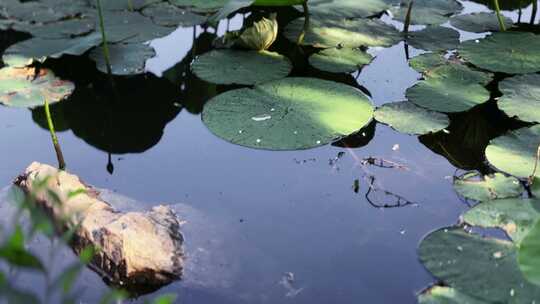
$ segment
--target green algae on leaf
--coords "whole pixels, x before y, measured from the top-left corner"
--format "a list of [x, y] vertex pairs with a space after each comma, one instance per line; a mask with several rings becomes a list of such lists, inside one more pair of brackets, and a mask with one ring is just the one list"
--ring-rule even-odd
[[478, 201], [485, 201], [504, 198], [517, 197], [523, 193], [524, 189], [519, 180], [513, 177], [508, 177], [500, 173], [496, 173], [491, 176], [487, 175], [482, 178], [477, 172], [470, 172], [454, 180], [454, 188], [461, 196]]
[[7, 106], [16, 107], [26, 107], [31, 108], [43, 105], [45, 100], [51, 103], [57, 102], [70, 96], [75, 88], [74, 84], [69, 81], [61, 80], [55, 77], [52, 71], [44, 68], [37, 71], [33, 68], [21, 68], [5, 67], [0, 70], [0, 103]]
[[499, 88], [503, 95], [498, 101], [498, 107], [510, 117], [515, 117], [523, 121], [540, 123], [540, 74], [527, 74], [512, 77], [504, 80], [499, 84]]
[[[522, 128], [508, 133], [492, 140], [486, 150], [485, 154], [489, 163], [501, 171], [515, 176], [519, 178], [528, 178], [533, 172], [535, 165], [537, 150], [540, 143], [540, 124], [535, 126]], [[535, 176], [540, 178], [540, 171], [537, 169]]]
[[291, 72], [292, 65], [286, 57], [276, 53], [264, 51], [264, 52], [236, 50], [213, 50], [198, 57], [192, 64], [192, 69], [197, 77], [208, 82], [218, 84], [235, 84], [252, 85], [279, 79], [284, 78]]
[[447, 115], [421, 108], [410, 102], [397, 102], [385, 104], [377, 109], [374, 114], [375, 119], [380, 122], [388, 125], [398, 131], [404, 133], [416, 135], [421, 135], [436, 132], [448, 127], [449, 123], [450, 123]]
[[325, 71], [333, 73], [350, 73], [358, 70], [372, 61], [373, 57], [368, 53], [357, 48], [328, 48], [316, 53], [309, 57], [309, 61], [310, 65], [322, 71]]
[[368, 97], [358, 89], [340, 83], [312, 78], [286, 78], [280, 80], [267, 83], [250, 88], [239, 89], [226, 92], [213, 98], [205, 105], [202, 117], [205, 124], [214, 134], [232, 143], [253, 148], [273, 150], [289, 150], [306, 149], [324, 145], [356, 132], [364, 127], [372, 120], [373, 112], [373, 106]]
[[467, 41], [461, 44], [458, 50], [459, 54], [463, 59], [480, 68], [494, 72], [500, 72], [510, 74], [522, 74], [540, 72], [540, 36], [526, 32], [497, 32], [483, 39]]
[[470, 109], [489, 100], [490, 94], [488, 90], [484, 87], [491, 79], [491, 75], [486, 73], [472, 70], [462, 64], [450, 63], [427, 71], [423, 74], [425, 79], [407, 90], [406, 95], [409, 100], [419, 106], [435, 111], [448, 113], [465, 111]]

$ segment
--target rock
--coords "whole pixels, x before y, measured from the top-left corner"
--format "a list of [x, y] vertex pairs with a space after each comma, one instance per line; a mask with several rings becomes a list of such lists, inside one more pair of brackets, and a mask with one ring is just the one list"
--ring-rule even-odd
[[[146, 212], [132, 212], [122, 213], [115, 210], [105, 201], [101, 199], [98, 191], [82, 182], [77, 176], [44, 164], [33, 162], [24, 173], [13, 182], [27, 192], [35, 195], [37, 204], [50, 214], [60, 232], [74, 227], [76, 231], [71, 246], [75, 252], [79, 253], [90, 244], [99, 249], [89, 267], [113, 284], [136, 289], [142, 287], [149, 290], [155, 289], [181, 278], [183, 267], [183, 237], [180, 231], [180, 223], [174, 212], [168, 206], [157, 206]], [[46, 181], [47, 187], [53, 194], [39, 186], [39, 181]]]

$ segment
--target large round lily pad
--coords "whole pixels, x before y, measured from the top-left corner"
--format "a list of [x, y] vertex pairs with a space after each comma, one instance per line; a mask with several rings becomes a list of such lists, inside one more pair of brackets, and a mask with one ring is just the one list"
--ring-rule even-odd
[[[500, 30], [500, 25], [496, 13], [478, 12], [479, 13], [474, 13], [456, 16], [453, 16], [450, 20], [451, 25], [458, 29], [470, 32], [478, 33], [491, 32], [495, 32]], [[513, 24], [512, 19], [503, 16], [503, 20], [506, 28], [510, 28]]]
[[5, 67], [0, 70], [0, 103], [7, 106], [18, 107], [27, 107], [31, 108], [43, 105], [46, 99], [50, 103], [57, 102], [71, 95], [75, 87], [73, 83], [68, 81], [58, 79], [54, 76], [53, 72], [47, 69], [41, 69], [36, 73], [35, 68], [19, 68]]
[[[415, 0], [411, 16], [411, 24], [424, 25], [437, 25], [442, 24], [448, 21], [449, 16], [460, 12], [464, 7], [457, 0]], [[408, 0], [401, 0], [401, 4], [397, 7], [391, 10], [394, 15], [394, 19], [404, 22], [405, 21], [410, 1]]]
[[394, 4], [398, 3], [399, 0], [364, 0], [360, 1], [356, 0], [308, 0], [310, 14], [323, 18], [340, 19], [346, 18], [350, 19], [357, 18], [364, 18], [376, 15], [390, 8]]
[[540, 72], [540, 36], [526, 32], [498, 32], [480, 40], [472, 40], [464, 42], [459, 48], [459, 54], [467, 61], [480, 68], [495, 72], [501, 72], [511, 74], [520, 74]]
[[377, 109], [374, 114], [376, 120], [380, 122], [388, 125], [400, 132], [404, 133], [417, 135], [426, 134], [442, 130], [450, 124], [448, 116], [444, 114], [428, 110], [421, 108], [410, 102], [398, 102], [396, 103], [388, 103]]
[[519, 180], [513, 177], [508, 177], [500, 173], [496, 173], [491, 176], [487, 175], [482, 178], [477, 172], [470, 172], [459, 178], [454, 181], [454, 189], [461, 195], [466, 198], [481, 201], [485, 201], [504, 198], [517, 197], [523, 193], [524, 189]]
[[424, 74], [425, 79], [407, 90], [406, 95], [409, 100], [419, 106], [439, 112], [460, 112], [468, 110], [475, 106], [483, 103], [489, 100], [490, 94], [488, 90], [484, 87], [491, 79], [491, 75], [481, 72], [472, 70], [461, 64], [448, 64], [426, 71]]
[[248, 88], [229, 91], [210, 100], [205, 106], [203, 112], [203, 121], [214, 134], [232, 143], [254, 148], [274, 150], [286, 150], [307, 149], [326, 144], [356, 132], [369, 123], [373, 115], [373, 107], [368, 97], [356, 88], [339, 83], [312, 78], [287, 78], [256, 86], [252, 89]]
[[499, 88], [503, 95], [498, 102], [498, 107], [510, 117], [516, 117], [522, 121], [531, 122], [540, 122], [540, 74], [528, 74], [513, 77], [504, 80], [499, 84]]
[[519, 266], [521, 270], [527, 279], [531, 282], [537, 285], [540, 285], [540, 223], [538, 220], [533, 227], [522, 241], [520, 245], [518, 258]]
[[166, 36], [175, 30], [174, 28], [157, 25], [149, 18], [137, 12], [123, 11], [106, 11], [104, 14], [104, 24], [108, 43], [115, 43], [119, 42], [128, 43], [143, 43], [148, 41]]
[[[343, 19], [335, 20], [329, 19], [311, 18], [309, 27], [305, 34], [303, 45], [310, 45], [321, 48], [340, 47], [347, 47], [354, 48], [362, 46], [391, 46], [402, 40], [399, 32], [393, 27], [379, 20], [363, 19]], [[294, 20], [286, 26], [284, 34], [290, 41], [296, 42], [304, 27], [304, 18], [299, 18]]]
[[[146, 61], [156, 54], [151, 46], [140, 43], [132, 43], [130, 44], [117, 44], [109, 45], [109, 51], [111, 70], [113, 75], [131, 75], [144, 74]], [[96, 62], [97, 69], [104, 73], [108, 73], [102, 46], [91, 51], [90, 58]]]
[[252, 85], [279, 79], [286, 77], [292, 69], [292, 65], [286, 57], [276, 53], [265, 51], [258, 52], [254, 51], [230, 50], [214, 50], [196, 58], [192, 65], [192, 69], [197, 77], [208, 82], [218, 84], [235, 84]]
[[503, 240], [490, 238], [484, 238], [478, 235], [469, 233], [459, 228], [450, 228], [436, 231], [427, 236], [421, 243], [419, 250], [420, 259], [428, 270], [445, 284], [459, 292], [487, 303], [531, 303], [540, 299], [540, 288], [528, 282], [519, 269], [516, 257], [517, 253], [515, 245], [511, 242]]
[[419, 31], [409, 32], [406, 37], [406, 42], [411, 46], [415, 48], [430, 51], [434, 51], [451, 50], [457, 48], [459, 41], [460, 34], [455, 30], [450, 28], [438, 26], [429, 26]]
[[[536, 125], [531, 127], [518, 129], [496, 138], [492, 140], [486, 150], [487, 161], [500, 170], [520, 178], [527, 178], [533, 174], [537, 150], [540, 143], [540, 125]], [[540, 178], [540, 170], [537, 170], [535, 176]]]
[[369, 64], [373, 59], [371, 55], [357, 48], [328, 48], [310, 56], [309, 61], [312, 66], [322, 71], [325, 71], [333, 73], [350, 73], [356, 71], [365, 65]]

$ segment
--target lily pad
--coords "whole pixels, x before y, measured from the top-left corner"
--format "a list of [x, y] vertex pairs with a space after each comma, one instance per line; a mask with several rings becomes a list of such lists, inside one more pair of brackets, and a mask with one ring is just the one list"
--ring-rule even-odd
[[459, 43], [459, 39], [460, 35], [456, 30], [450, 28], [438, 26], [427, 26], [426, 28], [419, 31], [414, 31], [408, 33], [405, 40], [409, 45], [415, 47], [413, 48], [429, 51], [436, 51], [449, 50], [456, 49]]
[[540, 74], [528, 74], [513, 77], [504, 80], [499, 84], [499, 88], [503, 95], [498, 102], [498, 107], [510, 117], [516, 117], [523, 121], [540, 123]]
[[524, 237], [525, 237], [540, 218], [539, 206], [540, 208], [540, 200], [534, 199], [523, 199], [516, 198], [512, 199], [503, 199], [483, 202], [477, 205], [465, 213], [462, 220], [467, 224], [485, 228], [499, 228], [505, 231], [515, 244], [519, 244]]
[[228, 0], [169, 0], [170, 3], [177, 6], [187, 8], [195, 12], [200, 12], [205, 13], [217, 11], [230, 1]]
[[490, 94], [488, 90], [484, 87], [491, 79], [491, 75], [484, 72], [474, 71], [463, 65], [453, 63], [429, 70], [424, 73], [425, 79], [407, 90], [406, 95], [409, 100], [417, 105], [434, 111], [451, 113], [466, 111], [489, 100]]
[[[439, 25], [445, 23], [451, 15], [459, 13], [463, 8], [462, 4], [455, 0], [415, 0], [414, 3], [411, 18], [411, 24], [416, 25]], [[391, 10], [394, 15], [394, 19], [403, 22], [405, 21], [409, 5], [409, 0], [402, 0], [400, 6]]]
[[540, 285], [540, 222], [536, 222], [536, 223], [523, 240], [520, 244], [519, 251], [518, 260], [520, 269], [528, 280], [529, 281], [537, 285]]
[[95, 27], [95, 18], [77, 18], [45, 24], [40, 24], [20, 23], [14, 26], [15, 30], [28, 33], [33, 36], [45, 39], [67, 39], [88, 34], [94, 31]]
[[137, 12], [123, 11], [106, 11], [103, 16], [104, 20], [104, 25], [109, 43], [116, 43], [120, 42], [127, 43], [143, 43], [148, 41], [166, 36], [175, 30], [174, 28], [157, 25], [149, 18]]
[[356, 88], [339, 83], [312, 78], [287, 78], [255, 86], [253, 89], [248, 88], [233, 90], [222, 94], [210, 100], [205, 106], [203, 112], [203, 121], [214, 134], [232, 143], [253, 148], [273, 150], [289, 150], [306, 149], [324, 145], [356, 132], [365, 126], [372, 120], [373, 112], [372, 104], [366, 95]]
[[[110, 10], [112, 11], [117, 10], [121, 11], [134, 10], [140, 10], [152, 4], [160, 2], [164, 0], [128, 0], [112, 1], [101, 1], [102, 9], [105, 10]], [[95, 1], [91, 2], [94, 7], [96, 6]]]
[[485, 201], [497, 199], [516, 197], [520, 196], [523, 193], [524, 189], [519, 180], [513, 177], [508, 177], [500, 173], [496, 173], [491, 176], [487, 175], [482, 178], [477, 172], [470, 172], [454, 181], [454, 188], [461, 196], [478, 201]]
[[516, 258], [516, 248], [512, 242], [491, 238], [484, 238], [478, 235], [469, 233], [459, 228], [449, 228], [436, 231], [427, 236], [421, 243], [419, 250], [420, 259], [428, 270], [445, 284], [461, 293], [487, 303], [532, 303], [540, 298], [540, 288], [530, 283], [525, 279], [518, 266]]
[[142, 10], [142, 14], [146, 16], [151, 18], [155, 24], [162, 26], [169, 27], [176, 27], [180, 26], [185, 27], [189, 27], [203, 24], [207, 21], [207, 17], [202, 16], [185, 9], [182, 9], [169, 3], [165, 2], [160, 2], [146, 7]]
[[196, 58], [192, 65], [192, 69], [196, 76], [205, 81], [218, 84], [235, 84], [252, 85], [279, 79], [284, 78], [290, 73], [292, 66], [290, 62], [286, 57], [276, 53], [265, 51], [261, 52], [253, 51], [231, 50], [214, 50]]
[[509, 74], [522, 74], [540, 72], [540, 36], [526, 32], [497, 32], [483, 39], [465, 41], [459, 48], [459, 53], [462, 58], [480, 68], [495, 72], [501, 72]]
[[70, 55], [79, 56], [85, 53], [85, 52], [101, 43], [101, 36], [97, 33], [91, 33], [93, 34], [72, 39], [55, 39], [33, 38], [10, 46], [4, 53], [2, 58], [5, 64], [14, 67], [22, 67], [30, 65], [35, 61], [39, 62], [43, 62], [48, 58], [59, 58], [64, 55]]
[[71, 0], [67, 6], [66, 2], [61, 0], [42, 0], [40, 1], [6, 1], [2, 14], [7, 19], [13, 19], [33, 23], [48, 23], [71, 18], [82, 14], [88, 11], [88, 6], [84, 0]]
[[[454, 16], [449, 20], [452, 26], [458, 29], [465, 31], [477, 33], [491, 32], [495, 32], [500, 30], [500, 25], [496, 13], [479, 12], [469, 14]], [[514, 25], [512, 19], [503, 16], [503, 21], [507, 29]]]
[[400, 0], [364, 0], [360, 1], [356, 0], [310, 0], [308, 2], [310, 14], [321, 18], [340, 19], [346, 18], [349, 19], [370, 17], [381, 13], [388, 9], [393, 5], [398, 3]]
[[[352, 20], [346, 19], [335, 20], [329, 19], [311, 18], [309, 27], [305, 34], [302, 45], [309, 45], [320, 48], [343, 47], [354, 48], [362, 46], [392, 46], [400, 41], [401, 37], [397, 29], [379, 20], [363, 19], [356, 19]], [[296, 42], [304, 27], [304, 18], [299, 18], [294, 20], [286, 26], [284, 34], [290, 41]]]
[[433, 286], [419, 295], [418, 300], [418, 304], [487, 304], [487, 303], [468, 296], [452, 288], [441, 286]]
[[[144, 44], [133, 43], [131, 44], [115, 44], [109, 45], [109, 52], [111, 69], [112, 75], [120, 75], [124, 76], [142, 74], [145, 72], [145, 64], [147, 60], [156, 55], [152, 47]], [[104, 73], [108, 73], [102, 46], [91, 51], [89, 57], [96, 62], [97, 69]]]
[[379, 108], [375, 112], [375, 119], [380, 122], [388, 125], [400, 132], [409, 134], [418, 135], [426, 134], [436, 132], [448, 127], [450, 122], [448, 116], [444, 114], [428, 110], [421, 108], [410, 102], [398, 102], [396, 103], [388, 103]]
[[447, 60], [444, 56], [444, 53], [440, 52], [434, 53], [425, 53], [417, 56], [409, 60], [409, 65], [415, 70], [420, 73], [430, 70], [442, 65], [447, 64]]
[[333, 73], [350, 73], [358, 70], [365, 65], [369, 64], [374, 59], [371, 55], [357, 48], [328, 48], [310, 56], [309, 63], [314, 67], [322, 71], [325, 71]]
[[49, 103], [57, 102], [71, 95], [75, 87], [72, 82], [61, 80], [55, 77], [52, 71], [43, 68], [37, 71], [33, 68], [21, 68], [5, 67], [0, 70], [0, 103], [7, 106], [16, 107], [26, 107], [31, 108], [43, 105], [46, 99]]
[[[527, 178], [533, 173], [538, 146], [540, 145], [540, 124], [535, 126], [523, 128], [513, 131], [511, 131], [504, 135], [496, 138], [492, 140], [486, 150], [486, 157], [490, 164], [502, 171], [520, 178]], [[535, 176], [540, 178], [540, 170], [537, 170]]]

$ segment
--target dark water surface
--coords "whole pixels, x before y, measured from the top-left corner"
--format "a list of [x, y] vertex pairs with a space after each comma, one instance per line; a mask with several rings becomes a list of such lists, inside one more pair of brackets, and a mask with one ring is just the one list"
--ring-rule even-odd
[[[135, 200], [114, 202], [119, 208], [141, 210], [162, 202], [171, 203], [186, 222], [185, 229], [188, 256], [185, 280], [164, 287], [160, 292], [176, 292], [181, 303], [415, 303], [417, 293], [434, 281], [418, 261], [417, 246], [423, 236], [434, 229], [453, 224], [467, 206], [452, 190], [452, 178], [457, 168], [487, 170], [482, 162], [482, 152], [487, 140], [506, 130], [476, 117], [496, 117], [501, 114], [489, 105], [452, 118], [451, 134], [437, 134], [420, 138], [401, 134], [382, 124], [373, 124], [347, 143], [350, 148], [344, 148], [342, 143], [304, 151], [278, 152], [255, 150], [233, 145], [214, 136], [202, 123], [200, 113], [205, 100], [224, 89], [207, 84], [190, 75], [182, 76], [191, 60], [193, 29], [180, 29], [169, 37], [153, 42], [159, 56], [148, 63], [149, 69], [158, 74], [182, 60], [181, 64], [163, 74], [163, 80], [152, 76], [119, 81], [120, 101], [111, 104], [99, 84], [89, 85], [97, 73], [76, 58], [54, 64], [56, 74], [69, 79], [73, 76], [77, 84], [76, 95], [53, 109], [68, 169], [90, 184], [128, 196]], [[56, 160], [41, 109], [29, 110], [0, 107], [0, 136], [3, 142], [0, 154], [0, 185], [7, 187], [15, 176], [33, 161], [55, 164]], [[404, 100], [405, 90], [416, 82], [420, 75], [408, 67], [401, 44], [387, 49], [371, 50], [377, 57], [371, 65], [363, 69], [356, 84], [356, 74], [340, 81], [361, 85], [370, 92], [376, 105]], [[85, 290], [83, 301], [93, 304], [106, 286], [94, 273], [87, 271], [79, 282]], [[214, 36], [199, 29], [195, 53], [203, 52]], [[385, 168], [361, 161], [367, 158], [383, 159]], [[20, 284], [31, 287], [36, 284], [31, 277], [23, 277]], [[302, 75], [313, 73], [300, 65], [294, 73]], [[240, 28], [242, 19], [234, 18], [230, 28]], [[70, 250], [66, 250], [60, 263], [72, 258]], [[468, 4], [467, 11], [478, 11], [480, 6]], [[286, 279], [288, 272], [295, 274], [291, 285]], [[44, 242], [32, 245], [40, 250], [48, 245]], [[355, 180], [359, 181], [358, 192], [354, 191]], [[368, 190], [372, 181], [376, 190]], [[466, 34], [467, 39], [479, 37]]]

